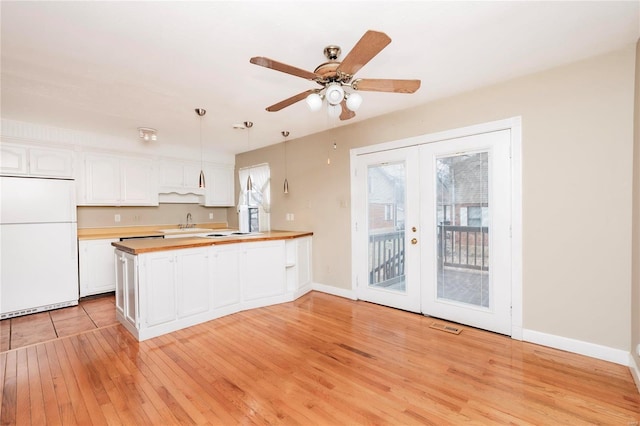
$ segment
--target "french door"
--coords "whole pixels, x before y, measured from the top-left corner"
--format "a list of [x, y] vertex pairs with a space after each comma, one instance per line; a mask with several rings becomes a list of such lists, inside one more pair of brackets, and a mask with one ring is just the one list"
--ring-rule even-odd
[[357, 294], [360, 299], [413, 312], [421, 312], [420, 253], [417, 243], [418, 235], [416, 225], [419, 220], [419, 200], [415, 195], [420, 188], [418, 170], [419, 159], [417, 149], [413, 147], [380, 152], [365, 155], [358, 159], [358, 165], [353, 194], [355, 205], [361, 216], [356, 223], [357, 228], [355, 245], [359, 259], [354, 264], [358, 271], [356, 278], [358, 283]]
[[354, 238], [354, 269], [357, 285], [356, 294], [359, 299], [433, 316], [505, 334], [511, 334], [511, 246], [510, 233], [511, 219], [510, 130], [501, 130], [425, 144], [359, 155], [356, 159], [354, 186], [355, 227]]

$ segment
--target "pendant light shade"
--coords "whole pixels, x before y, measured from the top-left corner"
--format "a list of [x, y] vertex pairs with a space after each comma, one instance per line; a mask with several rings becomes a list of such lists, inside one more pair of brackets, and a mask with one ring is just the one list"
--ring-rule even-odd
[[199, 178], [199, 188], [204, 189], [205, 187], [205, 175], [203, 169], [203, 153], [202, 130], [202, 117], [206, 114], [206, 110], [201, 108], [196, 108], [195, 110], [196, 114], [200, 117], [200, 134], [201, 156], [201, 168]]

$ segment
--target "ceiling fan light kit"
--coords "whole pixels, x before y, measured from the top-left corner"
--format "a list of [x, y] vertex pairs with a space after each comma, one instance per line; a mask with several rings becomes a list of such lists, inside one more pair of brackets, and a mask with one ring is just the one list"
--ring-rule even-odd
[[325, 97], [330, 105], [337, 105], [341, 103], [344, 98], [344, 91], [339, 83], [330, 83], [326, 88], [325, 93]]
[[346, 105], [349, 110], [354, 111], [354, 112], [358, 110], [363, 101], [363, 99], [361, 95], [357, 93], [352, 93], [347, 96], [346, 101]]
[[322, 109], [323, 99], [327, 101], [327, 111], [330, 116], [345, 120], [355, 117], [355, 112], [361, 105], [364, 99], [358, 93], [344, 91], [344, 87], [348, 87], [354, 91], [371, 91], [397, 93], [413, 93], [418, 90], [421, 84], [420, 80], [376, 79], [357, 79], [352, 82], [354, 74], [388, 45], [392, 41], [385, 33], [369, 30], [361, 38], [347, 55], [342, 62], [336, 61], [341, 53], [340, 47], [333, 45], [325, 47], [324, 54], [328, 61], [321, 64], [312, 72], [264, 57], [254, 57], [250, 59], [250, 63], [313, 81], [323, 87], [318, 90], [311, 89], [288, 98], [266, 108], [270, 112], [278, 111], [304, 99], [311, 112]]
[[322, 103], [323, 99], [321, 95], [317, 93], [310, 93], [306, 98], [306, 102], [309, 109], [314, 112], [320, 110], [322, 106]]

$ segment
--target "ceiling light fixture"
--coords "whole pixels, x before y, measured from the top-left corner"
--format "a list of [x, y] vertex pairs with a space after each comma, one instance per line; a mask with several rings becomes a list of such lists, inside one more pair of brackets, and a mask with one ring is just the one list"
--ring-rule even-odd
[[290, 135], [289, 131], [282, 131], [281, 134], [283, 135], [284, 139], [284, 163], [285, 177], [284, 181], [283, 190], [284, 194], [288, 194], [289, 192], [289, 186], [287, 176], [287, 140], [286, 138]]
[[152, 128], [142, 127], [140, 127], [137, 129], [139, 133], [139, 137], [145, 141], [156, 141], [157, 139], [157, 130]]
[[[247, 195], [247, 204], [249, 204], [249, 193], [253, 190], [252, 185], [251, 174], [251, 168], [249, 168], [249, 175], [247, 179], [246, 187]], [[250, 129], [253, 125], [253, 122], [249, 121], [246, 121], [243, 123], [247, 131], [248, 151], [250, 151]]]
[[202, 130], [202, 122], [203, 118], [202, 117], [206, 114], [206, 110], [201, 108], [196, 108], [195, 110], [196, 114], [200, 117], [200, 134], [201, 156], [201, 167], [199, 179], [199, 188], [205, 188], [205, 177], [203, 169], [203, 153]]
[[327, 112], [330, 117], [338, 117], [342, 112], [342, 104], [344, 103], [349, 111], [355, 112], [359, 109], [363, 101], [362, 95], [354, 92], [350, 93], [344, 90], [344, 86], [351, 86], [351, 85], [338, 82], [326, 84], [325, 88], [310, 94], [305, 98], [306, 104], [311, 111], [319, 111], [322, 107], [324, 99], [327, 101]]

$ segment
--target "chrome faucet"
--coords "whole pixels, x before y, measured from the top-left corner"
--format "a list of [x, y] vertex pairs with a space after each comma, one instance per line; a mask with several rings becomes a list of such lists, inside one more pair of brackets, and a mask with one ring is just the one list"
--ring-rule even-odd
[[192, 217], [191, 213], [189, 213], [187, 214], [186, 223], [186, 228], [190, 228], [194, 226], [192, 223], [190, 224], [191, 220], [192, 222]]

